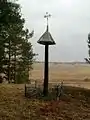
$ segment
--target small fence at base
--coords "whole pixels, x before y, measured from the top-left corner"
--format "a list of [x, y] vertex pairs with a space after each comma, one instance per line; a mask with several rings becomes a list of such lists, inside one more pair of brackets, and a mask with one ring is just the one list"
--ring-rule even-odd
[[[42, 96], [43, 96], [43, 85], [38, 85], [37, 82], [36, 80], [34, 84], [30, 83], [32, 84], [25, 84], [25, 97], [29, 97], [30, 98], [35, 97], [36, 98]], [[56, 100], [60, 99], [60, 98], [64, 93], [64, 89], [63, 82], [59, 83], [61, 84], [53, 85], [51, 87], [51, 84], [48, 90], [49, 91], [49, 95], [52, 95], [50, 94], [54, 95], [55, 99], [58, 99]]]

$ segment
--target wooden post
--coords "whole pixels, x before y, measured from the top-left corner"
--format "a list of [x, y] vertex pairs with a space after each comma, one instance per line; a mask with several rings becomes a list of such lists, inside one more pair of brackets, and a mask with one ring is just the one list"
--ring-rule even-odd
[[25, 97], [27, 97], [27, 92], [26, 83], [25, 86]]
[[44, 87], [43, 92], [44, 96], [47, 96], [48, 94], [48, 45], [45, 45], [45, 60], [44, 73]]

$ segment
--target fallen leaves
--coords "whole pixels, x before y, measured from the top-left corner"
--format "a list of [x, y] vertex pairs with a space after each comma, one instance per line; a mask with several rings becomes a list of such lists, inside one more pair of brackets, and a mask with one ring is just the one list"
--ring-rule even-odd
[[[79, 96], [78, 91], [76, 94], [75, 88], [73, 91], [70, 87], [72, 93], [68, 94], [63, 98], [59, 101], [51, 100], [53, 101], [47, 101], [35, 99], [29, 99], [24, 97], [24, 85], [0, 85], [0, 120], [35, 120], [90, 120], [90, 102], [86, 102], [89, 101], [89, 97], [87, 95], [87, 99], [82, 95], [81, 93], [79, 97], [78, 94]], [[88, 95], [89, 93], [86, 94]]]

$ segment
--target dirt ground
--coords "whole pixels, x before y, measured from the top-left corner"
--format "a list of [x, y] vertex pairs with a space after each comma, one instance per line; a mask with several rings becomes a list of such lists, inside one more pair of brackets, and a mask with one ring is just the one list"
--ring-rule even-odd
[[[49, 63], [49, 83], [53, 83], [52, 84], [56, 83], [60, 83], [62, 80], [65, 85], [69, 85], [81, 87], [90, 88], [90, 65], [88, 64], [72, 63]], [[30, 79], [33, 81], [36, 80], [41, 83], [43, 82], [44, 67], [44, 63], [34, 63], [33, 65], [33, 69], [30, 75]]]
[[64, 87], [65, 95], [61, 96], [60, 100], [50, 100], [46, 101], [42, 99], [26, 98], [24, 95], [24, 84], [20, 85], [21, 84], [0, 84], [0, 120], [90, 120], [90, 90], [85, 89], [68, 87]]

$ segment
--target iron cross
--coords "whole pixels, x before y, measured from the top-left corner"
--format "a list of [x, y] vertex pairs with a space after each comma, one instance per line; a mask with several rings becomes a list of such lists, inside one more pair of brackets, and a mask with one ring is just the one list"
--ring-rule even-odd
[[47, 11], [46, 14], [44, 17], [45, 18], [47, 18], [47, 26], [48, 24], [48, 18], [51, 17], [51, 13], [50, 15]]

